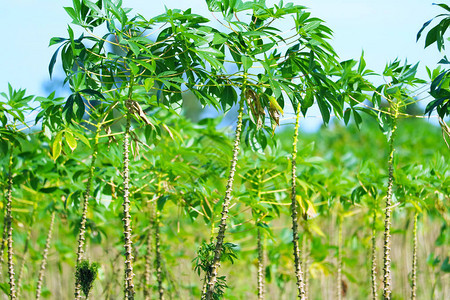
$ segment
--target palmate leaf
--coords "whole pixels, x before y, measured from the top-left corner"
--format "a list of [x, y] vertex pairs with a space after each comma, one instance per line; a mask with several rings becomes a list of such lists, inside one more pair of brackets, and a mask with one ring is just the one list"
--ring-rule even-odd
[[450, 91], [448, 88], [448, 83], [450, 72], [450, 70], [444, 70], [439, 75], [434, 78], [431, 84], [430, 89], [430, 94], [436, 99], [430, 102], [429, 102], [426, 108], [424, 113], [430, 115], [435, 110], [437, 111], [439, 116], [442, 118], [450, 114]]
[[[85, 112], [85, 105], [83, 100], [80, 94], [78, 93], [74, 93], [68, 97], [66, 102], [63, 108], [63, 112], [67, 123], [71, 124], [73, 119], [74, 119], [78, 122], [82, 120]], [[75, 104], [76, 108], [74, 109]]]
[[[444, 36], [446, 31], [450, 25], [450, 14], [440, 14], [424, 23], [417, 35], [416, 40], [417, 41], [419, 40], [423, 32], [431, 23], [435, 19], [440, 17], [444, 17], [439, 23], [429, 30], [425, 39], [425, 49], [429, 46], [434, 43], [436, 43], [438, 50], [441, 51], [445, 49], [444, 42]], [[437, 5], [446, 10], [449, 11], [449, 6], [445, 4], [439, 4], [433, 3], [433, 5]]]
[[[445, 116], [450, 114], [450, 93], [447, 87], [445, 89], [441, 89], [444, 83], [447, 82], [447, 78], [450, 70], [446, 70], [441, 72], [438, 76], [433, 79], [430, 89], [430, 93], [435, 99], [428, 104], [425, 110], [425, 114], [431, 114], [435, 109], [441, 118], [444, 118]], [[423, 32], [431, 23], [435, 19], [442, 17], [440, 22], [428, 31], [425, 41], [425, 48], [436, 42], [438, 50], [441, 51], [445, 49], [444, 40], [444, 36], [450, 25], [450, 13], [444, 14], [440, 14], [423, 24], [417, 35], [417, 39], [418, 41]], [[436, 5], [444, 9], [449, 13], [450, 9], [448, 5], [443, 3], [439, 4], [433, 3]], [[449, 64], [448, 59], [445, 57], [438, 62], [441, 64]], [[429, 73], [431, 77], [430, 71]]]
[[[9, 145], [12, 145], [17, 148], [22, 149], [22, 145], [23, 143], [26, 139], [26, 135], [22, 132], [12, 132], [11, 130], [0, 128], [0, 142], [1, 146], [0, 149], [8, 149]], [[2, 152], [7, 154], [7, 151]]]
[[435, 79], [434, 78], [430, 87], [430, 93], [435, 97], [441, 92], [441, 88], [444, 83], [448, 78], [448, 75], [450, 75], [450, 69], [440, 73]]
[[425, 114], [429, 114], [429, 117], [435, 109], [437, 110], [440, 117], [443, 118], [448, 114], [450, 113], [450, 109], [449, 105], [450, 101], [450, 96], [447, 96], [449, 97], [436, 99], [430, 102], [427, 106], [425, 110]]
[[450, 62], [446, 56], [443, 56], [445, 57], [441, 59], [438, 63], [439, 64], [450, 64]]

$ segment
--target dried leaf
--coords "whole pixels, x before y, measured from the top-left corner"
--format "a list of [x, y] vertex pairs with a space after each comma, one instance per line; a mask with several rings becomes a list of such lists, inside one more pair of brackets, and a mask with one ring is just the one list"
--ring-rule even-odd
[[257, 127], [257, 129], [260, 129], [263, 125], [263, 124], [265, 113], [264, 109], [261, 104], [259, 96], [251, 89], [247, 88], [245, 92], [245, 95], [248, 107], [249, 107], [256, 123]]
[[142, 108], [137, 101], [131, 100], [130, 99], [129, 105], [130, 113], [134, 114], [139, 118], [147, 125], [149, 125], [153, 127], [154, 129], [154, 125], [150, 122]]

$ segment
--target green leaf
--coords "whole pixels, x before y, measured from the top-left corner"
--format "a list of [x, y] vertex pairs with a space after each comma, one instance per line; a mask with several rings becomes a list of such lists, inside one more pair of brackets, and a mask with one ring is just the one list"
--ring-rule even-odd
[[169, 197], [167, 196], [160, 196], [157, 201], [157, 208], [159, 211], [163, 211], [162, 210]]
[[123, 28], [125, 26], [126, 18], [126, 14], [124, 17], [124, 13], [122, 9], [121, 9], [113, 3], [110, 1], [108, 1], [107, 10], [112, 13], [121, 24]]
[[84, 89], [78, 92], [83, 93], [85, 93], [92, 96], [96, 97], [97, 99], [99, 98], [105, 100], [105, 97], [99, 92], [95, 90], [91, 89]]
[[148, 92], [154, 87], [154, 79], [152, 78], [146, 78], [144, 81], [144, 87], [147, 93]]
[[225, 86], [220, 98], [220, 101], [223, 111], [226, 111], [233, 106], [235, 102], [236, 103], [238, 97], [236, 92], [234, 88], [232, 86], [226, 85], [228, 86]]
[[71, 27], [70, 26], [69, 24], [68, 26], [68, 30], [69, 36], [73, 50], [74, 50], [74, 33]]
[[134, 63], [133, 62], [129, 62], [128, 64], [130, 68], [133, 75], [137, 75], [139, 72], [139, 67]]
[[248, 70], [252, 67], [253, 63], [253, 62], [252, 58], [245, 55], [242, 55], [241, 57], [242, 65], [243, 63], [244, 72], [248, 72]]
[[62, 137], [63, 131], [60, 131], [56, 136], [52, 146], [52, 159], [55, 160], [60, 156], [62, 148]]
[[358, 281], [350, 272], [342, 271], [343, 273], [347, 278], [350, 282], [358, 284]]
[[271, 88], [274, 94], [275, 98], [279, 98], [282, 94], [282, 92], [279, 83], [275, 80], [271, 79], [269, 80]]
[[360, 129], [360, 126], [362, 122], [362, 119], [358, 112], [355, 110], [353, 110], [353, 112], [355, 123], [358, 129]]
[[427, 258], [427, 261], [426, 261], [429, 266], [435, 267], [439, 264], [441, 260], [440, 260], [439, 256], [435, 256], [434, 253], [430, 253]]
[[270, 100], [271, 105], [273, 105], [278, 112], [283, 115], [284, 113], [283, 109], [281, 107], [275, 97], [271, 96], [268, 96], [269, 102]]
[[134, 60], [133, 61], [138, 64], [139, 64], [148, 70], [153, 74], [155, 72], [156, 68], [156, 64], [154, 60], [151, 60], [150, 63], [144, 62], [146, 61], [138, 60], [140, 61]]
[[80, 132], [75, 131], [71, 131], [72, 134], [74, 135], [81, 141], [86, 145], [89, 147], [90, 147], [90, 143], [88, 139], [82, 134], [78, 133]]
[[0, 284], [0, 288], [5, 294], [7, 296], [10, 294], [9, 283], [5, 282], [1, 283]]
[[49, 47], [56, 44], [66, 41], [67, 39], [59, 37], [55, 37], [51, 38], [51, 39], [49, 43]]
[[79, 93], [76, 93], [74, 97], [74, 102], [76, 103], [78, 107], [76, 113], [77, 120], [80, 121], [82, 120], [85, 112], [85, 105], [83, 100]]
[[140, 50], [139, 46], [135, 43], [131, 41], [127, 41], [127, 42], [130, 47], [130, 48], [137, 58], [140, 54]]
[[50, 187], [41, 188], [40, 187], [39, 192], [43, 193], [47, 193], [48, 194], [52, 193], [58, 189], [58, 187], [52, 186]]
[[448, 255], [444, 260], [441, 266], [441, 271], [445, 272], [446, 273], [450, 273], [450, 269], [449, 258]]
[[437, 41], [438, 37], [439, 39], [439, 33], [440, 27], [441, 26], [437, 25], [431, 29], [428, 33], [426, 37], [425, 44], [425, 48], [426, 48], [430, 45]]
[[91, 10], [96, 12], [99, 16], [100, 15], [102, 14], [100, 9], [97, 5], [92, 2], [87, 0], [83, 0], [83, 4], [90, 8]]
[[195, 49], [199, 52], [209, 55], [222, 57], [223, 55], [224, 54], [220, 51], [210, 47], [206, 47], [208, 48], [201, 48]]
[[105, 100], [105, 98], [102, 94], [101, 92], [91, 89], [84, 89], [79, 92], [81, 93], [85, 93], [96, 98], [97, 100], [101, 99]]
[[73, 151], [75, 150], [77, 146], [77, 142], [73, 135], [70, 132], [66, 131], [65, 132], [65, 137], [68, 145], [71, 150]]
[[445, 9], [450, 12], [450, 7], [446, 4], [442, 3], [438, 4], [434, 3], [432, 4], [435, 5], [440, 6], [440, 7]]
[[361, 55], [360, 60], [358, 67], [358, 73], [361, 74], [362, 74], [362, 73], [366, 66], [366, 63], [364, 59], [364, 50]]
[[77, 14], [79, 14], [81, 11], [81, 1], [83, 0], [72, 0], [73, 6]]
[[221, 34], [216, 32], [215, 34], [214, 32], [213, 42], [212, 40], [212, 45], [220, 45], [224, 44], [227, 40], [228, 39]]
[[74, 98], [75, 94], [71, 94], [67, 99], [62, 111], [65, 113], [66, 121], [67, 123], [71, 123], [73, 118], [73, 110]]
[[352, 110], [349, 108], [348, 107], [345, 111], [344, 116], [344, 121], [345, 125], [347, 125], [350, 119]]
[[419, 40], [424, 29], [432, 22], [434, 18], [432, 19], [431, 19], [423, 24], [422, 28], [419, 31], [417, 35], [416, 40], [417, 41]]
[[72, 18], [72, 22], [73, 24], [80, 25], [77, 13], [75, 11], [72, 7], [64, 7], [64, 8], [68, 15]]
[[319, 107], [323, 119], [323, 123], [328, 124], [330, 117], [330, 109], [326, 102], [320, 97], [317, 98], [317, 103]]
[[52, 75], [55, 63], [56, 63], [57, 56], [59, 52], [60, 48], [61, 47], [59, 47], [52, 56], [50, 61], [48, 69], [49, 69], [50, 80], [52, 77]]

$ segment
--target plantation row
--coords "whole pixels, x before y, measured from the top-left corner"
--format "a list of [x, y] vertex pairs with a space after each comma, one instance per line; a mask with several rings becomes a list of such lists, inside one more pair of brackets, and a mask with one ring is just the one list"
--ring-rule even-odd
[[[340, 62], [329, 41], [332, 31], [303, 7], [289, 3], [267, 7], [264, 1], [205, 1], [215, 20], [186, 11], [168, 9], [164, 14], [148, 19], [110, 0], [92, 1], [73, 0], [73, 6], [64, 8], [72, 19], [67, 36], [51, 38], [50, 46], [58, 45], [49, 65], [50, 77], [59, 59], [72, 94], [68, 98], [27, 96], [25, 91], [10, 87], [0, 103], [0, 134], [2, 186], [4, 190], [1, 287], [10, 300], [46, 297], [54, 299], [81, 298], [124, 299], [265, 299], [404, 299], [445, 299], [450, 293], [448, 284], [450, 239], [448, 141], [450, 130], [444, 119], [450, 112], [449, 70], [439, 68], [429, 71], [431, 83], [416, 77], [417, 66], [393, 60], [380, 75], [366, 68], [364, 58]], [[315, 103], [319, 108], [324, 125], [334, 116], [342, 119], [348, 128], [338, 121], [314, 134], [302, 134], [299, 123]], [[235, 122], [234, 133], [220, 127], [223, 116], [194, 121], [201, 112], [189, 107], [189, 98], [225, 114]], [[441, 23], [427, 31], [425, 47], [435, 43], [441, 52], [450, 17], [443, 14]], [[424, 113], [439, 120], [442, 129], [427, 124], [421, 111], [417, 114], [417, 102], [427, 98], [426, 93], [432, 96]], [[376, 87], [369, 79], [382, 75], [385, 83]], [[74, 24], [84, 32], [77, 38], [72, 28]], [[418, 33], [418, 39], [430, 25], [428, 21]], [[437, 4], [449, 13], [448, 5]]]

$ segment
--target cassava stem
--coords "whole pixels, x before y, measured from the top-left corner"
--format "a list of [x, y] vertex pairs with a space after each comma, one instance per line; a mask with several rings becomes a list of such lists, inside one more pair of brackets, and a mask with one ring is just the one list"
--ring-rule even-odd
[[309, 286], [308, 269], [309, 271], [309, 242], [308, 238], [309, 230], [308, 217], [306, 213], [304, 215], [304, 225], [305, 223], [304, 229], [305, 233], [303, 234], [302, 245], [302, 267], [304, 278], [303, 276], [304, 281], [305, 297], [308, 298]]
[[417, 242], [418, 244], [417, 230], [418, 212], [416, 212], [414, 216], [413, 233], [413, 249], [412, 264], [411, 285], [411, 300], [415, 300], [416, 298], [416, 290], [417, 270]]
[[376, 212], [374, 209], [373, 218], [372, 230], [371, 259], [371, 280], [372, 296], [372, 300], [374, 300], [378, 299], [377, 288], [377, 274], [376, 253]]
[[124, 289], [125, 299], [134, 299], [135, 289], [134, 291], [133, 276], [134, 278], [133, 267], [132, 242], [131, 237], [131, 218], [130, 211], [129, 188], [129, 142], [130, 136], [131, 116], [131, 112], [132, 86], [131, 84], [128, 97], [126, 104], [127, 111], [126, 116], [126, 125], [124, 134], [123, 151], [124, 158], [123, 159], [124, 166], [123, 171], [123, 220], [124, 239], [125, 257], [125, 285]]
[[297, 203], [296, 198], [296, 164], [297, 150], [298, 136], [299, 126], [300, 106], [298, 106], [296, 113], [296, 121], [294, 131], [293, 141], [292, 160], [292, 175], [291, 198], [291, 217], [292, 221], [293, 241], [293, 249], [295, 268], [296, 283], [298, 291], [298, 295], [299, 299], [303, 300], [307, 299], [305, 291], [304, 284], [303, 274], [301, 266], [301, 255], [299, 246], [298, 223]]
[[[4, 253], [5, 244], [7, 237], [7, 225], [6, 210], [6, 206], [4, 203], [4, 209], [3, 230], [1, 243], [0, 250], [0, 265], [1, 267], [2, 266], [4, 262], [4, 257], [3, 259]], [[0, 275], [0, 279], [2, 279], [2, 269], [0, 266]]]
[[383, 292], [383, 296], [385, 300], [391, 300], [391, 258], [390, 254], [391, 246], [391, 235], [390, 233], [392, 205], [393, 174], [394, 152], [395, 151], [394, 144], [395, 134], [397, 127], [396, 122], [398, 114], [398, 103], [393, 103], [394, 114], [393, 125], [390, 136], [389, 143], [389, 151], [388, 168], [389, 172], [387, 193], [385, 205], [385, 217], [384, 240], [384, 261]]
[[262, 300], [265, 298], [264, 295], [264, 289], [265, 291], [264, 284], [264, 258], [263, 251], [264, 253], [261, 231], [260, 227], [257, 227], [257, 238], [258, 258], [258, 274], [257, 278], [258, 286], [258, 300]]
[[10, 287], [10, 292], [9, 296], [11, 300], [16, 299], [15, 278], [13, 256], [13, 240], [12, 235], [13, 231], [12, 224], [12, 215], [11, 211], [12, 201], [12, 188], [13, 180], [12, 176], [13, 154], [13, 149], [11, 149], [9, 160], [8, 175], [7, 199], [6, 208], [6, 215], [7, 237], [7, 247], [8, 267], [8, 271]]
[[337, 298], [338, 300], [342, 300], [343, 289], [342, 284], [342, 220], [339, 220], [338, 229], [338, 252], [337, 273]]
[[[151, 240], [152, 234], [152, 226], [149, 226], [146, 242], [146, 249], [145, 262], [144, 283], [144, 299], [146, 300], [150, 300], [151, 298], [150, 288], [151, 276], [151, 258], [152, 248], [151, 244], [152, 244]], [[153, 224], [153, 220], [152, 211], [149, 204], [149, 210], [150, 224]]]
[[163, 280], [162, 275], [161, 259], [160, 244], [160, 232], [159, 228], [160, 224], [160, 213], [158, 209], [156, 207], [155, 211], [154, 226], [155, 249], [155, 260], [156, 274], [158, 285], [158, 289], [159, 299], [162, 300], [164, 299], [164, 289], [162, 283]]
[[[162, 267], [161, 255], [160, 246], [160, 233], [161, 213], [157, 206], [158, 205], [154, 205], [153, 210], [154, 213], [153, 218], [153, 224], [155, 255], [155, 261], [156, 277], [158, 285], [158, 290], [159, 300], [163, 300], [164, 298], [163, 278]], [[157, 183], [156, 199], [163, 196], [161, 192], [162, 190], [161, 173], [158, 172], [157, 175], [158, 182]]]
[[222, 252], [224, 239], [225, 238], [226, 224], [229, 209], [234, 178], [238, 157], [242, 127], [244, 104], [244, 92], [239, 102], [238, 119], [235, 134], [235, 139], [233, 149], [233, 153], [229, 175], [227, 183], [225, 196], [222, 207], [221, 219], [219, 225], [219, 229], [214, 252], [214, 256], [211, 267], [211, 274], [208, 279], [206, 294], [202, 294], [202, 299], [212, 300], [214, 288], [217, 281], [218, 269], [220, 265], [220, 260]]
[[43, 258], [40, 267], [37, 284], [36, 293], [36, 300], [39, 300], [40, 298], [43, 281], [45, 273], [46, 263], [47, 265], [48, 254], [50, 246], [52, 234], [54, 223], [56, 213], [57, 212], [53, 211], [51, 216], [51, 220], [47, 236], [45, 247], [43, 253]]
[[31, 230], [33, 226], [34, 222], [35, 215], [36, 209], [33, 209], [31, 223], [27, 231], [27, 237], [25, 243], [23, 252], [22, 259], [16, 284], [17, 284], [16, 297], [20, 299], [21, 283], [23, 277], [23, 273], [25, 268], [26, 258], [28, 252], [31, 236]]

